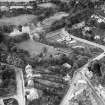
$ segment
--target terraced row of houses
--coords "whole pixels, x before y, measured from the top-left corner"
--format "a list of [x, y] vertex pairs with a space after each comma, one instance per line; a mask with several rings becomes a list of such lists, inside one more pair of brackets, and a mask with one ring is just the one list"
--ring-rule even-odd
[[25, 5], [27, 5], [25, 4], [30, 5], [34, 2], [39, 3], [44, 3], [52, 1], [50, 0], [0, 0], [0, 5], [2, 6], [15, 5], [19, 5], [17, 6], [22, 5], [20, 6]]
[[11, 9], [9, 10], [14, 9], [19, 9], [23, 8], [32, 9], [32, 6], [35, 2], [37, 4], [50, 2], [52, 0], [0, 0], [0, 9], [3, 10], [7, 10]]

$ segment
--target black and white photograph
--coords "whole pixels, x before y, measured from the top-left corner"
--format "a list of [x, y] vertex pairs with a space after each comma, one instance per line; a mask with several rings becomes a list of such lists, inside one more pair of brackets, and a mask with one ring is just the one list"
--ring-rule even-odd
[[105, 0], [0, 0], [0, 105], [105, 105], [105, 42]]

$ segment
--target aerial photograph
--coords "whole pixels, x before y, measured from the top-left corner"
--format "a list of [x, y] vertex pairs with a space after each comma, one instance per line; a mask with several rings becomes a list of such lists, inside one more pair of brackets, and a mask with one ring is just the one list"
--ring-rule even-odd
[[105, 105], [105, 50], [105, 0], [0, 0], [0, 105]]

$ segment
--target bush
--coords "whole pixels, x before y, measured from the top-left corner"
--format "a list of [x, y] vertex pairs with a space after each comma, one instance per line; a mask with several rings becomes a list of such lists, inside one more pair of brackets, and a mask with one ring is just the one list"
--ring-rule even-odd
[[3, 42], [4, 38], [4, 36], [2, 32], [0, 32], [0, 43]]
[[105, 29], [105, 23], [103, 22], [99, 24], [99, 28], [103, 30]]
[[15, 43], [20, 43], [21, 42], [29, 39], [29, 34], [25, 33], [21, 34], [23, 35], [18, 35], [14, 37], [11, 38], [11, 40]]

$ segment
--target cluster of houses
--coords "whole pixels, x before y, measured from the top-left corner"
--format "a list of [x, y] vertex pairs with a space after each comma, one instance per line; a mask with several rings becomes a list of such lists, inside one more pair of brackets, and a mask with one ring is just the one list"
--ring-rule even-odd
[[33, 73], [33, 69], [31, 65], [28, 64], [25, 69], [26, 77], [27, 85], [25, 91], [26, 89], [26, 97], [28, 101], [32, 101], [39, 98], [39, 94], [37, 89], [35, 88], [34, 87], [35, 84], [33, 78], [36, 77], [41, 77], [41, 75], [39, 74], [35, 74]]
[[12, 32], [11, 32], [9, 36], [13, 36], [20, 35], [24, 33], [28, 33], [29, 35], [30, 31], [30, 30], [29, 26], [21, 26], [21, 30], [19, 27], [15, 26]]
[[8, 11], [14, 9], [33, 9], [32, 4], [32, 3], [36, 2], [37, 4], [40, 3], [44, 3], [52, 1], [50, 0], [0, 0], [0, 10], [3, 11]]
[[104, 99], [105, 99], [105, 89], [100, 83], [99, 85], [95, 87], [97, 93]]
[[26, 33], [27, 34], [28, 34], [30, 39], [32, 40], [36, 40], [34, 39], [39, 40], [40, 38], [40, 33], [42, 33], [44, 31], [42, 27], [41, 27], [39, 22], [37, 25], [32, 24], [34, 23], [31, 23], [27, 24], [18, 26], [14, 26], [13, 31], [8, 35], [12, 37], [19, 36], [20, 35], [21, 37], [21, 35]]
[[76, 40], [72, 39], [69, 33], [64, 30], [66, 29], [62, 29], [61, 33], [62, 32], [61, 38], [58, 39], [57, 42], [61, 42], [65, 41], [67, 45], [68, 44], [76, 43]]
[[105, 17], [104, 17], [100, 15], [95, 15], [95, 14], [90, 17], [94, 19], [99, 23], [104, 22], [105, 24]]
[[[85, 21], [83, 21], [72, 26], [72, 29], [82, 29], [82, 33], [84, 36], [87, 36], [87, 32], [92, 31], [92, 27], [86, 26]], [[99, 24], [102, 23], [102, 22], [105, 23], [105, 17], [102, 16], [100, 15], [96, 15], [96, 14], [94, 14], [91, 16], [91, 19], [96, 20], [97, 23], [99, 23]], [[101, 39], [101, 36], [96, 34], [96, 33], [94, 37], [95, 40], [100, 40]], [[102, 38], [105, 43], [105, 38]], [[89, 34], [89, 33], [88, 34]], [[88, 35], [89, 36], [89, 35]], [[91, 35], [90, 36], [91, 36]]]

